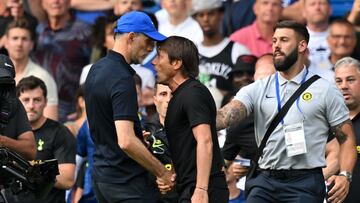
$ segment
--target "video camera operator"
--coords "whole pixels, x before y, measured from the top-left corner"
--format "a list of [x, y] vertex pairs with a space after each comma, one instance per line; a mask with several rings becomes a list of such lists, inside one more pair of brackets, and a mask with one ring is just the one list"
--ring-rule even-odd
[[[34, 159], [36, 152], [34, 135], [32, 131], [25, 111], [23, 106], [19, 100], [16, 96], [15, 81], [15, 71], [14, 66], [12, 62], [8, 56], [0, 54], [0, 147], [5, 147], [19, 154], [25, 158], [29, 160]], [[3, 185], [2, 178], [3, 180], [2, 173], [0, 173], [0, 185]], [[0, 195], [0, 202], [5, 201]]]

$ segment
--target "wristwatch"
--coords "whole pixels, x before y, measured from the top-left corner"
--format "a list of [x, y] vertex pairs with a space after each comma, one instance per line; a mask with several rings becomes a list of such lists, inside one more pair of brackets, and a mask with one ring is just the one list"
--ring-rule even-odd
[[352, 179], [352, 174], [350, 172], [344, 171], [342, 171], [337, 175], [346, 177], [348, 182], [351, 183]]

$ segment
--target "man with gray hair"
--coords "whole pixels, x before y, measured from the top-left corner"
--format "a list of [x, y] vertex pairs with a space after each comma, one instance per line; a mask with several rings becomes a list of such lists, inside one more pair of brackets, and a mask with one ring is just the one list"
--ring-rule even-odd
[[349, 193], [347, 197], [344, 202], [360, 202], [360, 194], [357, 192], [360, 191], [360, 163], [359, 158], [360, 150], [360, 62], [354, 58], [348, 57], [344, 57], [338, 61], [335, 65], [335, 81], [337, 86], [342, 93], [345, 100], [346, 105], [349, 109], [350, 118], [352, 123], [356, 138], [357, 157], [358, 157], [356, 164], [353, 171], [353, 180], [350, 184]]

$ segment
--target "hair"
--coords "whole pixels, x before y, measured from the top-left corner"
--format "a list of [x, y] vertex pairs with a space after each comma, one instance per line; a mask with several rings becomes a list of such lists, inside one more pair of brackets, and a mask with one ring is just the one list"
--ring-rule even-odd
[[338, 19], [333, 20], [330, 25], [329, 27], [330, 33], [332, 28], [335, 25], [342, 25], [352, 29], [353, 31], [353, 35], [356, 36], [356, 31], [353, 24], [351, 23], [346, 19], [342, 18], [338, 18]]
[[46, 99], [47, 95], [47, 89], [45, 83], [40, 79], [34, 76], [30, 76], [28, 77], [22, 78], [19, 82], [16, 87], [16, 94], [18, 98], [22, 93], [23, 93], [28, 90], [33, 90], [39, 87], [41, 88], [43, 92], [43, 95]]
[[186, 76], [195, 78], [198, 76], [199, 72], [199, 55], [198, 50], [195, 44], [191, 41], [190, 40], [183, 37], [176, 36], [172, 36], [161, 42], [158, 42], [157, 46], [157, 50], [165, 51], [168, 55], [169, 61], [172, 62], [175, 60], [180, 60], [182, 61], [182, 65], [181, 69], [182, 73]]
[[345, 57], [339, 60], [335, 63], [334, 68], [335, 70], [341, 67], [346, 67], [355, 66], [360, 73], [360, 62], [357, 60], [351, 57]]
[[13, 20], [7, 25], [5, 33], [8, 35], [9, 31], [10, 30], [14, 28], [20, 28], [25, 29], [29, 31], [31, 40], [34, 41], [35, 41], [36, 37], [35, 31], [33, 27], [28, 20], [24, 18], [19, 18], [21, 19]]
[[308, 44], [309, 40], [309, 34], [307, 29], [304, 25], [297, 22], [295, 21], [288, 20], [284, 21], [278, 22], [274, 28], [274, 30], [284, 28], [286, 28], [294, 30], [297, 35], [301, 37], [300, 38], [304, 39]]
[[105, 35], [106, 27], [111, 24], [112, 28], [115, 26], [116, 26], [116, 16], [112, 15], [107, 15], [109, 16], [102, 16], [96, 19], [96, 20], [92, 28], [93, 29], [93, 33], [92, 38], [93, 45], [99, 48], [103, 48], [103, 45], [105, 41]]

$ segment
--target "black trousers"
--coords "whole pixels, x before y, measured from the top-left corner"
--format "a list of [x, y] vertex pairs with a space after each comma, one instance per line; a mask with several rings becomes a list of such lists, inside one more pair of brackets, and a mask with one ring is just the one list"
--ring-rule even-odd
[[[209, 181], [208, 194], [209, 199], [209, 203], [228, 203], [229, 199], [229, 193], [225, 178], [224, 176], [220, 176], [218, 177], [211, 177]], [[191, 183], [186, 186], [183, 190], [179, 191], [179, 203], [191, 203], [191, 198], [194, 192], [196, 183]]]
[[96, 195], [96, 197], [99, 203], [157, 203], [159, 196], [159, 192], [156, 186], [156, 183], [152, 181], [149, 175], [140, 176], [133, 179], [129, 182], [124, 184], [106, 183], [96, 182], [92, 178], [92, 183], [93, 189]]
[[324, 179], [321, 168], [308, 170], [280, 171], [258, 171], [254, 177], [246, 181], [246, 187], [248, 191], [246, 203], [279, 203], [283, 202], [300, 203], [322, 203], [324, 200], [326, 191]]

